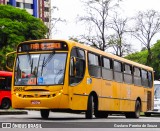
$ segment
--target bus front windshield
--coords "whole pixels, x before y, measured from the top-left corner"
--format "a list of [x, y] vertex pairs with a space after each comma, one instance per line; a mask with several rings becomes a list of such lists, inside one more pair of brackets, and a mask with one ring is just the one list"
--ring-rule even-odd
[[39, 54], [22, 54], [17, 56], [16, 64], [15, 69], [15, 85], [52, 85], [63, 84], [64, 82], [64, 74], [65, 70], [66, 60], [67, 53], [59, 53], [51, 52], [53, 53]]
[[155, 84], [154, 87], [154, 95], [156, 99], [159, 98], [160, 98], [160, 84]]

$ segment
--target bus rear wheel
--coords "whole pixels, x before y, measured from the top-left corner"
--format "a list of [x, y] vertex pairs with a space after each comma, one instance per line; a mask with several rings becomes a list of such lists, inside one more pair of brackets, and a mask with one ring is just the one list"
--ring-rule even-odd
[[98, 118], [107, 118], [108, 117], [108, 113], [105, 111], [98, 111], [95, 113], [95, 117]]
[[42, 109], [40, 110], [41, 116], [43, 119], [47, 119], [49, 116], [49, 114], [50, 110], [46, 109]]
[[11, 105], [11, 103], [10, 99], [6, 99], [6, 98], [2, 100], [1, 107], [3, 109], [9, 109]]
[[129, 112], [125, 114], [126, 118], [139, 118], [140, 117], [141, 105], [139, 100], [137, 100], [135, 104], [135, 112]]

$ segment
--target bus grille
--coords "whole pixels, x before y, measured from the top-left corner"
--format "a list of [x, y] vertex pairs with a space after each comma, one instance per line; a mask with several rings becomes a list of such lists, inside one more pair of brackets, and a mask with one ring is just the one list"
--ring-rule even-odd
[[32, 95], [25, 95], [19, 94], [18, 96], [22, 98], [49, 98], [57, 96], [55, 95], [57, 94], [44, 95], [40, 95], [36, 94]]

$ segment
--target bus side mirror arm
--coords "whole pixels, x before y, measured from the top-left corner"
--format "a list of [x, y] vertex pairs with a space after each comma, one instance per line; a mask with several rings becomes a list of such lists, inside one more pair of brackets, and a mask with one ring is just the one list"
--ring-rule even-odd
[[[6, 66], [7, 70], [12, 71], [13, 71], [13, 69], [14, 59], [8, 59], [12, 57], [8, 57], [11, 56], [13, 57], [15, 55], [12, 55], [16, 53], [16, 51], [12, 51], [14, 52], [11, 52], [7, 54], [6, 55]], [[9, 66], [12, 64], [12, 67]]]

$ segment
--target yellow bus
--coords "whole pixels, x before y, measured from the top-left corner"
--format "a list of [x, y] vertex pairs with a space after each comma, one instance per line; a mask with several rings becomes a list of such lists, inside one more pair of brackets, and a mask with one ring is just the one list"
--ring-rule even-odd
[[152, 68], [131, 61], [105, 52], [99, 50], [73, 41], [65, 40], [50, 40], [45, 39], [41, 40], [33, 40], [20, 43], [17, 48], [15, 61], [13, 69], [12, 92], [12, 107], [16, 109], [39, 109], [42, 118], [49, 118], [49, 111], [70, 112], [74, 113], [77, 112], [85, 112], [85, 116], [88, 120], [94, 117], [99, 118], [107, 118], [108, 114], [119, 113], [124, 113], [127, 118], [139, 118], [141, 112], [146, 112], [153, 109], [153, 70]]

